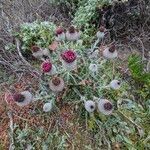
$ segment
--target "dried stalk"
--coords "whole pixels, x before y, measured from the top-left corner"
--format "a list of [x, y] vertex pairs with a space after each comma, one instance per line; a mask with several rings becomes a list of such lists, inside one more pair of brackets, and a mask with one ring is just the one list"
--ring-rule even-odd
[[11, 137], [10, 141], [11, 140], [9, 148], [9, 150], [14, 150], [15, 149], [14, 142], [14, 136], [13, 138], [14, 133], [13, 120], [13, 115], [11, 111], [9, 111], [8, 114], [8, 116], [10, 120], [10, 139]]

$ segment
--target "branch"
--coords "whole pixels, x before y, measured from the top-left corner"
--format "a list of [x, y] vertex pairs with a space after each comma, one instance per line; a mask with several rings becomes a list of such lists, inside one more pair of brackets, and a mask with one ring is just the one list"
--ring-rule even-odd
[[9, 111], [8, 114], [8, 116], [10, 120], [10, 132], [11, 142], [9, 148], [9, 150], [14, 150], [15, 149], [14, 142], [14, 136], [13, 138], [14, 133], [13, 120], [13, 116], [12, 111]]
[[17, 38], [16, 40], [15, 38], [16, 42], [17, 51], [19, 55], [23, 62], [23, 64], [24, 62], [26, 66], [28, 66], [30, 71], [33, 72], [33, 71], [37, 73], [35, 74], [38, 74], [39, 76], [39, 74], [38, 70], [35, 70], [35, 69], [23, 56], [20, 50], [20, 42]]

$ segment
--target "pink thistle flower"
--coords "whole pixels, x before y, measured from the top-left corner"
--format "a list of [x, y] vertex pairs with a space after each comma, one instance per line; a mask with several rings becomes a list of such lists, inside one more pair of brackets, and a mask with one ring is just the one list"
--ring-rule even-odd
[[47, 61], [44, 61], [41, 65], [42, 72], [47, 74], [52, 75], [56, 73], [56, 69], [54, 65], [53, 66], [51, 62], [46, 60]]
[[68, 70], [74, 70], [76, 68], [77, 64], [76, 59], [77, 61], [77, 56], [75, 52], [72, 50], [68, 50], [64, 51], [61, 55], [61, 57], [62, 63], [64, 68]]
[[62, 59], [68, 63], [71, 63], [76, 60], [76, 53], [72, 50], [68, 50], [64, 52], [61, 54]]
[[43, 72], [45, 73], [50, 72], [52, 68], [52, 64], [48, 61], [46, 61], [42, 63], [41, 67]]

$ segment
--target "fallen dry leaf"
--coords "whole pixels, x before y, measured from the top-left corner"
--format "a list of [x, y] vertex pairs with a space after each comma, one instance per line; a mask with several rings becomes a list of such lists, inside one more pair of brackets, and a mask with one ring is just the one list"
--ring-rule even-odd
[[53, 51], [55, 51], [58, 47], [58, 43], [59, 42], [55, 41], [54, 42], [53, 41], [51, 45], [49, 45], [49, 49]]

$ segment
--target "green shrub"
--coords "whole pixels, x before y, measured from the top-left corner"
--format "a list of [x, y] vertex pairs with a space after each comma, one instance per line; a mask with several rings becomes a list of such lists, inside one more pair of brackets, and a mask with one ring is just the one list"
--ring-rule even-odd
[[144, 69], [144, 65], [140, 56], [135, 55], [131, 55], [128, 59], [128, 66], [132, 76], [134, 79], [140, 82], [142, 82], [146, 83], [150, 85], [150, 73], [145, 72]]
[[55, 27], [56, 28], [54, 23], [50, 22], [41, 22], [35, 21], [37, 22], [29, 23], [25, 23], [21, 25], [20, 33], [19, 34], [20, 39], [21, 37], [22, 43], [22, 48], [23, 52], [28, 52], [30, 51], [30, 47], [35, 44], [41, 47], [45, 47], [49, 46], [49, 43], [50, 45], [54, 38]]
[[112, 2], [109, 0], [88, 0], [86, 1], [84, 0], [80, 2], [80, 6], [76, 12], [73, 20], [73, 23], [80, 27], [82, 26], [87, 27], [88, 27], [91, 25], [89, 24], [92, 18], [92, 20], [96, 18], [97, 18], [98, 13], [97, 15], [96, 12], [96, 8], [99, 7], [103, 6], [103, 5]]

